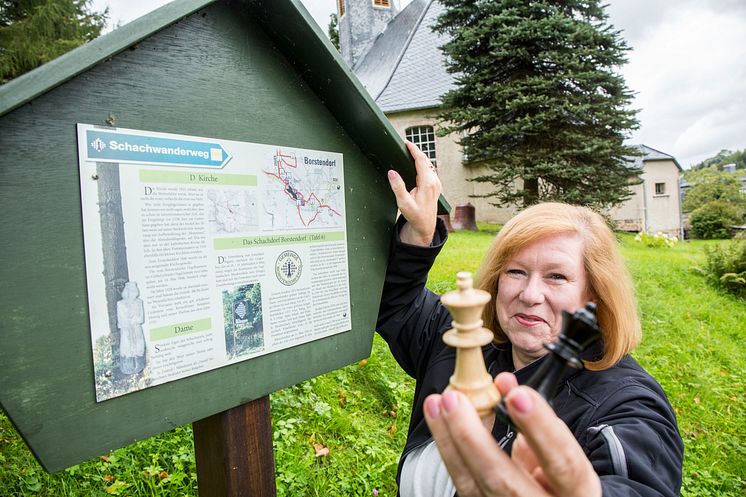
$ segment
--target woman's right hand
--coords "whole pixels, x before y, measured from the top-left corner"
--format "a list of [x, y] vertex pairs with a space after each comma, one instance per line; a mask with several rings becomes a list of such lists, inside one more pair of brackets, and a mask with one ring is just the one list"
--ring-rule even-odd
[[494, 381], [502, 395], [506, 397], [506, 406], [512, 419], [521, 431], [513, 445], [511, 458], [504, 452], [481, 422], [473, 406], [463, 394], [454, 391], [430, 395], [425, 402], [425, 417], [447, 469], [461, 497], [503, 497], [519, 495], [529, 497], [601, 497], [601, 481], [571, 431], [537, 392], [525, 386], [518, 386], [515, 376], [502, 372]]
[[400, 232], [400, 238], [403, 243], [430, 247], [435, 231], [438, 201], [441, 191], [441, 184], [434, 167], [427, 156], [412, 142], [405, 140], [406, 145], [414, 158], [416, 173], [416, 185], [411, 191], [407, 191], [405, 183], [397, 172], [393, 170], [388, 170], [388, 177], [391, 188], [396, 198], [397, 206], [407, 221], [403, 226]]

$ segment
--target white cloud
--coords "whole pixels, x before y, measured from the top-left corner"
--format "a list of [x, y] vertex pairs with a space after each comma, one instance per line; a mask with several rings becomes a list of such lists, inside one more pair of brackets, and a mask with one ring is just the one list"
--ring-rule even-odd
[[[676, 156], [685, 167], [716, 154], [722, 148], [746, 148], [746, 102], [743, 96], [746, 92], [746, 9], [727, 9], [724, 3], [716, 10], [714, 4], [687, 2], [675, 3], [658, 1], [653, 7], [657, 21], [652, 23], [639, 22], [637, 31], [629, 63], [623, 70], [628, 86], [638, 94], [632, 106], [640, 109], [641, 129], [633, 135], [633, 139]], [[662, 3], [667, 3], [668, 9], [661, 9]]]
[[[109, 31], [118, 24], [123, 25], [154, 10], [163, 5], [169, 3], [169, 0], [93, 0], [91, 4], [94, 10], [100, 11], [109, 6], [110, 11], [109, 24]], [[329, 15], [336, 11], [336, 0], [301, 0], [302, 4], [311, 15], [320, 27], [326, 32], [329, 22]], [[405, 5], [412, 0], [397, 0], [396, 5]]]
[[743, 149], [746, 141], [746, 130], [743, 123], [743, 115], [746, 107], [746, 103], [742, 101], [709, 112], [693, 121], [677, 138], [674, 144], [673, 152], [675, 156], [687, 157], [691, 158], [690, 164], [694, 164], [712, 156], [722, 149], [738, 150]]

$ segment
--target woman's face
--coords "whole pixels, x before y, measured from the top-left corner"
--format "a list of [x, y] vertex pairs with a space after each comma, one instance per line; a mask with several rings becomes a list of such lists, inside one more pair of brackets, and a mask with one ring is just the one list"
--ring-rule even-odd
[[518, 369], [547, 353], [542, 344], [554, 341], [561, 331], [562, 311], [574, 312], [585, 305], [589, 297], [587, 290], [588, 282], [583, 262], [583, 242], [578, 234], [559, 234], [542, 238], [520, 250], [509, 260], [499, 278], [496, 302], [497, 317], [501, 327], [513, 345], [514, 366]]

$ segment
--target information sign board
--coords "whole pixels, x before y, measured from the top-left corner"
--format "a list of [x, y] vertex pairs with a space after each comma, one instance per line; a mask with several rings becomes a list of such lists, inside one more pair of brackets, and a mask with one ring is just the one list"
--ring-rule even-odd
[[343, 156], [339, 153], [119, 128], [103, 128], [79, 123], [77, 128], [90, 326], [97, 402], [350, 330], [351, 320], [344, 189]]
[[[53, 472], [185, 424], [199, 422], [267, 398], [268, 394], [363, 359], [370, 353], [397, 206], [385, 175], [392, 168], [413, 188], [416, 171], [397, 133], [297, 0], [251, 1], [177, 0], [0, 87], [0, 148], [3, 152], [0, 187], [0, 294], [0, 405], [45, 469]], [[308, 159], [336, 161], [341, 225], [304, 211], [317, 205], [299, 188], [275, 190], [277, 203], [284, 191], [292, 207], [258, 212], [252, 220], [220, 213], [219, 191], [252, 190], [256, 203], [270, 200], [262, 187], [270, 178], [264, 171], [278, 158], [290, 163], [293, 154], [301, 171]], [[322, 264], [349, 288], [322, 284], [314, 270]], [[156, 376], [155, 347], [175, 348]], [[194, 189], [194, 203], [154, 195], [179, 193], [180, 189]], [[301, 289], [299, 300], [270, 302], [271, 296]], [[246, 206], [247, 198], [228, 195], [228, 205]], [[120, 320], [136, 338], [121, 341]], [[200, 352], [211, 334], [215, 356]], [[178, 350], [177, 340], [206, 342]], [[323, 330], [304, 326], [309, 319], [319, 319]], [[261, 298], [262, 326], [258, 327], [256, 302]], [[286, 307], [272, 319], [268, 306]], [[108, 335], [111, 347], [99, 347], [96, 342]], [[254, 262], [264, 257], [261, 277]], [[228, 346], [242, 353], [228, 359]], [[177, 254], [173, 261], [160, 253], [167, 250]], [[165, 317], [177, 306], [182, 306], [178, 316]], [[302, 218], [305, 224], [278, 228]], [[233, 298], [223, 300], [223, 289], [233, 292]], [[288, 326], [279, 319], [295, 320], [297, 327]], [[241, 297], [238, 287], [253, 284]], [[194, 356], [213, 359], [203, 365]], [[188, 295], [181, 285], [194, 284]], [[197, 184], [189, 174], [204, 176]], [[81, 133], [92, 133], [90, 143]]]

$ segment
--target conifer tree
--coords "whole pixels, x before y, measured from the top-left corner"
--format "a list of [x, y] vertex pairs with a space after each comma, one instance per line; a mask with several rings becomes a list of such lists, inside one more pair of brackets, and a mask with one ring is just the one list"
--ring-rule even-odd
[[336, 13], [332, 13], [330, 16], [330, 21], [327, 29], [327, 33], [330, 40], [332, 44], [338, 51], [340, 50], [339, 33], [338, 21], [338, 17]]
[[0, 0], [0, 83], [4, 83], [77, 47], [99, 36], [105, 25], [108, 9], [102, 12], [92, 12], [89, 6], [91, 0]]
[[626, 62], [627, 45], [607, 21], [607, 16], [598, 0], [440, 0], [446, 8], [434, 28], [451, 39], [443, 47], [448, 71], [455, 76], [456, 88], [443, 97], [443, 132], [463, 135], [460, 142], [469, 161], [484, 164], [488, 172], [474, 180], [492, 183], [496, 190], [486, 195], [498, 204], [529, 205], [540, 201], [555, 200], [599, 207], [617, 204], [629, 196], [630, 172], [625, 159], [640, 153], [622, 144], [627, 134], [638, 126], [634, 111], [628, 108], [632, 96], [617, 68]]

